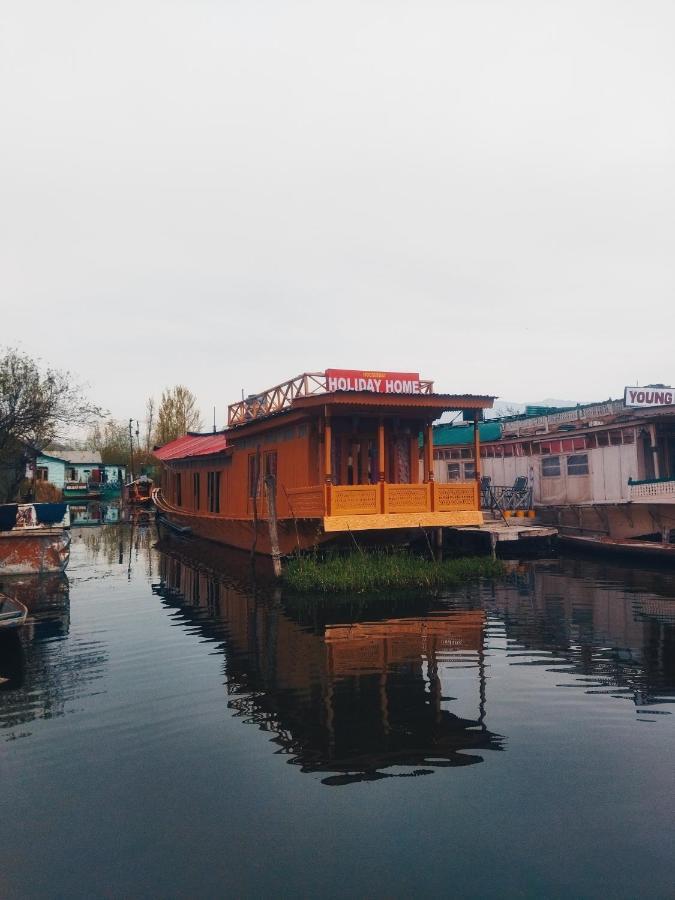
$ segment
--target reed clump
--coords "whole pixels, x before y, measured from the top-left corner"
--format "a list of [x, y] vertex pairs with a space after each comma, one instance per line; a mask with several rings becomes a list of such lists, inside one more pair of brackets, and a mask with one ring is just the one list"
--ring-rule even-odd
[[503, 562], [486, 557], [472, 557], [456, 558], [439, 561], [426, 559], [415, 554], [404, 552], [370, 551], [345, 554], [328, 554], [322, 557], [311, 555], [291, 557], [284, 568], [283, 577], [288, 589], [299, 592], [347, 593], [373, 593], [388, 590], [407, 590], [416, 588], [430, 590], [452, 587], [485, 578], [498, 578], [504, 576], [505, 568]]

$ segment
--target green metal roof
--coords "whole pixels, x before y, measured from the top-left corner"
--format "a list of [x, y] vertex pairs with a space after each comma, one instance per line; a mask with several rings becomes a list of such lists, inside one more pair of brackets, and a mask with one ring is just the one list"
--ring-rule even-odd
[[[443, 425], [435, 426], [433, 432], [434, 447], [440, 447], [466, 445], [472, 444], [474, 428], [472, 425]], [[479, 426], [479, 434], [481, 442], [486, 441], [495, 441], [499, 439], [502, 433], [501, 424], [497, 422], [481, 422]]]

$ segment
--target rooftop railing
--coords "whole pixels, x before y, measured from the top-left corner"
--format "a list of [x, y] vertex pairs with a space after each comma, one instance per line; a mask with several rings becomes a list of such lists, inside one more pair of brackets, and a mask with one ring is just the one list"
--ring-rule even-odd
[[[322, 394], [328, 392], [327, 380], [325, 372], [305, 373], [259, 394], [253, 394], [228, 407], [228, 426], [230, 427], [243, 424], [275, 413], [290, 407], [297, 398]], [[433, 393], [433, 381], [420, 380], [421, 393], [428, 394]]]

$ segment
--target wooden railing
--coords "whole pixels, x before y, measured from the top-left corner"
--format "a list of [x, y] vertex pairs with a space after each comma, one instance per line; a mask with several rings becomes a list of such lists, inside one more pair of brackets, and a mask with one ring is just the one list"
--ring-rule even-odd
[[343, 516], [468, 511], [479, 510], [479, 490], [476, 481], [454, 483], [378, 484], [337, 486], [331, 485], [317, 485], [286, 490], [285, 494], [291, 515], [296, 518], [320, 518], [324, 516]]
[[[259, 394], [250, 395], [228, 407], [228, 426], [231, 427], [261, 418], [291, 406], [296, 398], [316, 395], [328, 392], [328, 386], [325, 372], [302, 373], [303, 374]], [[420, 394], [433, 394], [433, 381], [427, 380], [419, 380]]]
[[663, 479], [654, 479], [639, 481], [634, 481], [629, 478], [629, 500], [635, 502], [644, 502], [648, 501], [657, 502], [675, 502], [675, 479], [667, 478]]

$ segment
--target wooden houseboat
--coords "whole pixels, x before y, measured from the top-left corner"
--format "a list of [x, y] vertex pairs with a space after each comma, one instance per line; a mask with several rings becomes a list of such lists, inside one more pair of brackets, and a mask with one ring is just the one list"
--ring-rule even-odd
[[177, 528], [192, 530], [192, 534], [240, 548], [267, 554], [272, 553], [267, 523], [276, 506], [280, 551], [285, 554], [342, 535], [358, 532], [381, 541], [411, 530], [482, 524], [477, 468], [472, 479], [457, 484], [439, 484], [434, 480], [432, 423], [446, 410], [462, 412], [466, 419], [481, 419], [483, 410], [492, 406], [493, 396], [434, 394], [432, 381], [422, 381], [417, 374], [332, 370], [304, 375], [228, 407], [228, 428], [220, 433], [187, 435], [155, 451], [162, 465], [161, 485], [153, 494], [160, 517]]
[[[558, 528], [562, 540], [585, 547], [598, 547], [667, 557], [675, 555], [675, 392], [670, 389], [625, 388], [624, 398], [532, 415], [511, 416], [483, 424], [478, 461], [485, 480], [489, 479], [492, 496], [515, 495], [513, 487], [518, 481], [524, 485], [539, 519]], [[434, 467], [437, 480], [446, 483], [474, 471], [473, 428], [440, 426], [435, 433]]]

